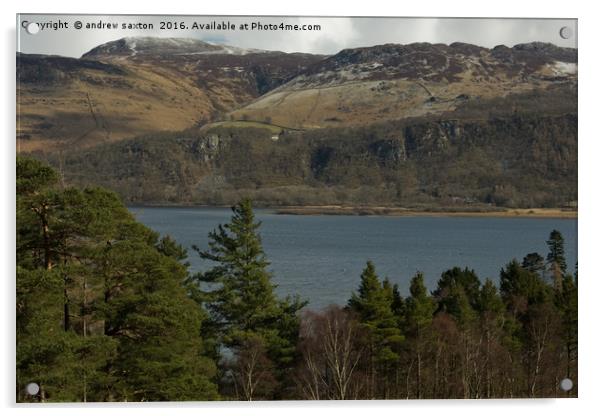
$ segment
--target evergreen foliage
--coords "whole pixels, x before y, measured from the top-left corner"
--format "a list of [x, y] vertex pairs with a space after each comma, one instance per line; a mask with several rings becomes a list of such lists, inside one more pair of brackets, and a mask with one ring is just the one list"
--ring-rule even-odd
[[200, 332], [204, 317], [195, 302], [188, 297], [185, 283], [187, 267], [179, 262], [183, 255], [182, 249], [169, 239], [159, 240], [156, 234], [134, 220], [115, 194], [99, 188], [76, 189], [59, 187], [57, 174], [39, 162], [24, 158], [17, 158], [17, 368], [18, 401], [30, 400], [21, 391], [28, 382], [37, 382], [41, 389], [36, 401], [117, 401], [204, 400], [218, 398], [214, 382], [215, 364], [203, 354], [204, 347]]
[[[307, 304], [296, 297], [278, 298], [250, 200], [243, 200], [233, 207], [231, 221], [210, 233], [207, 249], [194, 248], [203, 260], [211, 262], [206, 272], [190, 275], [186, 250], [170, 237], [161, 237], [137, 222], [114, 194], [104, 189], [63, 187], [56, 172], [36, 160], [17, 158], [17, 274], [16, 279], [17, 401], [152, 401], [236, 399], [352, 399], [544, 397], [575, 396], [578, 391], [560, 392], [557, 381], [568, 376], [577, 384], [578, 340], [577, 276], [567, 272], [563, 237], [556, 229], [549, 235], [547, 256], [529, 252], [522, 261], [512, 260], [500, 270], [499, 287], [489, 278], [482, 282], [472, 269], [455, 267], [443, 272], [431, 295], [420, 272], [411, 278], [407, 297], [402, 297], [399, 286], [379, 277], [374, 264], [369, 260], [345, 308], [331, 306], [322, 312], [300, 311]], [[37, 382], [41, 388], [38, 396], [28, 396], [22, 391], [28, 382]]]
[[[299, 323], [298, 312], [306, 303], [297, 298], [278, 299], [275, 294], [271, 274], [268, 270], [269, 263], [264, 252], [258, 230], [261, 224], [255, 221], [251, 200], [245, 199], [232, 208], [232, 218], [230, 223], [220, 226], [209, 234], [209, 248], [204, 251], [194, 247], [202, 259], [214, 262], [215, 266], [206, 272], [196, 275], [194, 279], [208, 290], [200, 290], [197, 297], [210, 314], [210, 326], [214, 329], [216, 352], [219, 356], [219, 349], [228, 349], [234, 352], [236, 359], [245, 358], [243, 353], [245, 346], [253, 345], [259, 353], [266, 352], [263, 361], [269, 360], [277, 369], [276, 379], [283, 380], [295, 358]], [[265, 398], [273, 397], [269, 394]]]

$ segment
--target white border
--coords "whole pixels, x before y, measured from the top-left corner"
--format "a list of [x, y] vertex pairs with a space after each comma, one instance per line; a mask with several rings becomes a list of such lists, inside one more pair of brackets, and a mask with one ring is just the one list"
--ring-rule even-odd
[[506, 0], [497, 2], [448, 0], [411, 2], [371, 0], [354, 3], [348, 1], [328, 3], [324, 0], [304, 0], [299, 2], [234, 0], [213, 2], [172, 0], [164, 2], [108, 0], [99, 2], [31, 0], [2, 4], [2, 65], [3, 96], [0, 100], [3, 130], [2, 147], [2, 228], [1, 264], [4, 265], [2, 298], [4, 335], [0, 344], [2, 368], [0, 379], [0, 401], [8, 413], [59, 415], [82, 414], [82, 408], [69, 405], [40, 407], [14, 406], [14, 186], [15, 124], [15, 13], [110, 13], [250, 15], [437, 16], [462, 17], [550, 17], [579, 19], [579, 267], [580, 280], [579, 355], [580, 360], [579, 399], [550, 400], [436, 401], [330, 403], [282, 402], [244, 404], [236, 403], [220, 403], [200, 404], [182, 403], [147, 405], [90, 405], [85, 410], [86, 414], [128, 414], [165, 415], [166, 411], [195, 415], [200, 413], [276, 415], [305, 415], [309, 413], [344, 413], [352, 416], [362, 415], [374, 408], [380, 413], [394, 414], [441, 413], [447, 415], [499, 415], [537, 413], [549, 415], [586, 414], [599, 413], [601, 393], [597, 391], [600, 381], [601, 324], [602, 312], [598, 298], [602, 293], [602, 272], [599, 260], [601, 230], [599, 217], [602, 200], [598, 178], [602, 178], [601, 161], [600, 85], [602, 77], [599, 46], [602, 22], [591, 1], [586, 5], [571, 1], [527, 2], [523, 0]]

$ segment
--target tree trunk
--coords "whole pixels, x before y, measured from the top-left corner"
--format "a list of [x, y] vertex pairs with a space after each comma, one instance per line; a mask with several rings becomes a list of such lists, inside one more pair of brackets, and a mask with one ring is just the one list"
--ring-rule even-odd
[[421, 354], [419, 349], [417, 356], [417, 374], [416, 378], [417, 384], [417, 389], [416, 391], [417, 399], [421, 399], [421, 393], [422, 395], [421, 388]]

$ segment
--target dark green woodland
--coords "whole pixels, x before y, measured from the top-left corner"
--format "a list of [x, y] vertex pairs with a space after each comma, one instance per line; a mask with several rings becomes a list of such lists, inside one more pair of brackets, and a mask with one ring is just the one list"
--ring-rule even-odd
[[[34, 159], [19, 157], [17, 161], [17, 210], [16, 397], [18, 402], [280, 400], [556, 397], [577, 396], [577, 276], [567, 272], [563, 236], [553, 229], [547, 242], [549, 253], [525, 253], [524, 259], [512, 259], [500, 269], [499, 282], [483, 281], [470, 269], [455, 266], [443, 272], [435, 290], [428, 292], [421, 272], [410, 278], [408, 297], [402, 297], [400, 288], [379, 276], [378, 265], [368, 261], [347, 304], [318, 311], [307, 310], [305, 300], [296, 297], [278, 298], [261, 240], [261, 226], [254, 216], [250, 198], [235, 203], [230, 221], [209, 234], [209, 244], [188, 253], [169, 236], [160, 236], [136, 221], [116, 194], [99, 187], [65, 187], [58, 172]], [[560, 129], [574, 131], [576, 121], [570, 116], [560, 116], [549, 123], [528, 120], [500, 121], [506, 130], [510, 123], [518, 131]], [[341, 173], [327, 162], [341, 157], [343, 150], [334, 145], [331, 155], [316, 156], [317, 176], [325, 182]], [[371, 146], [368, 131], [357, 137], [357, 146], [367, 145], [366, 157], [356, 164], [379, 164], [384, 175], [390, 162]], [[138, 153], [142, 157], [160, 157], [148, 147], [137, 150], [131, 142], [105, 166], [116, 166], [114, 181], [126, 164], [115, 163]], [[203, 273], [192, 273], [186, 261], [188, 255], [199, 255], [215, 266]], [[495, 133], [496, 123], [462, 125], [464, 131], [484, 127]], [[559, 381], [567, 377], [576, 383], [569, 393], [560, 390]], [[33, 397], [25, 394], [25, 385], [38, 382], [41, 391]], [[172, 139], [181, 146], [193, 146], [202, 139]], [[282, 149], [281, 158], [296, 142], [294, 136]], [[321, 138], [314, 136], [306, 149], [319, 145]], [[172, 169], [155, 163], [137, 165], [140, 170], [150, 166]], [[450, 143], [450, 151], [457, 152], [462, 146]], [[544, 132], [541, 152], [547, 152]], [[546, 174], [554, 174], [550, 165]]]

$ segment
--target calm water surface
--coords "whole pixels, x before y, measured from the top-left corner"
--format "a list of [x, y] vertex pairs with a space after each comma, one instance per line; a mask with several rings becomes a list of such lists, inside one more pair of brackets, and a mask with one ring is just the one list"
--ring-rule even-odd
[[[577, 219], [571, 219], [424, 217], [334, 216], [312, 216], [278, 215], [269, 210], [258, 209], [255, 214], [262, 223], [260, 230], [265, 250], [280, 294], [298, 294], [310, 301], [310, 308], [320, 308], [332, 303], [344, 304], [359, 284], [359, 277], [367, 259], [374, 261], [379, 275], [399, 284], [402, 294], [408, 294], [409, 281], [416, 271], [423, 271], [428, 288], [433, 290], [442, 272], [454, 266], [473, 268], [483, 281], [487, 276], [497, 282], [500, 269], [513, 258], [521, 259], [527, 253], [538, 252], [545, 257], [547, 250], [546, 241], [551, 230], [558, 229], [565, 238], [565, 249], [570, 270], [574, 272], [574, 266], [577, 259]], [[219, 208], [129, 207], [138, 220], [159, 233], [170, 235], [187, 248], [195, 244], [202, 248], [207, 248], [209, 232], [219, 225], [229, 221], [231, 210]], [[206, 270], [212, 263], [200, 259], [193, 250], [188, 250], [192, 271]]]

